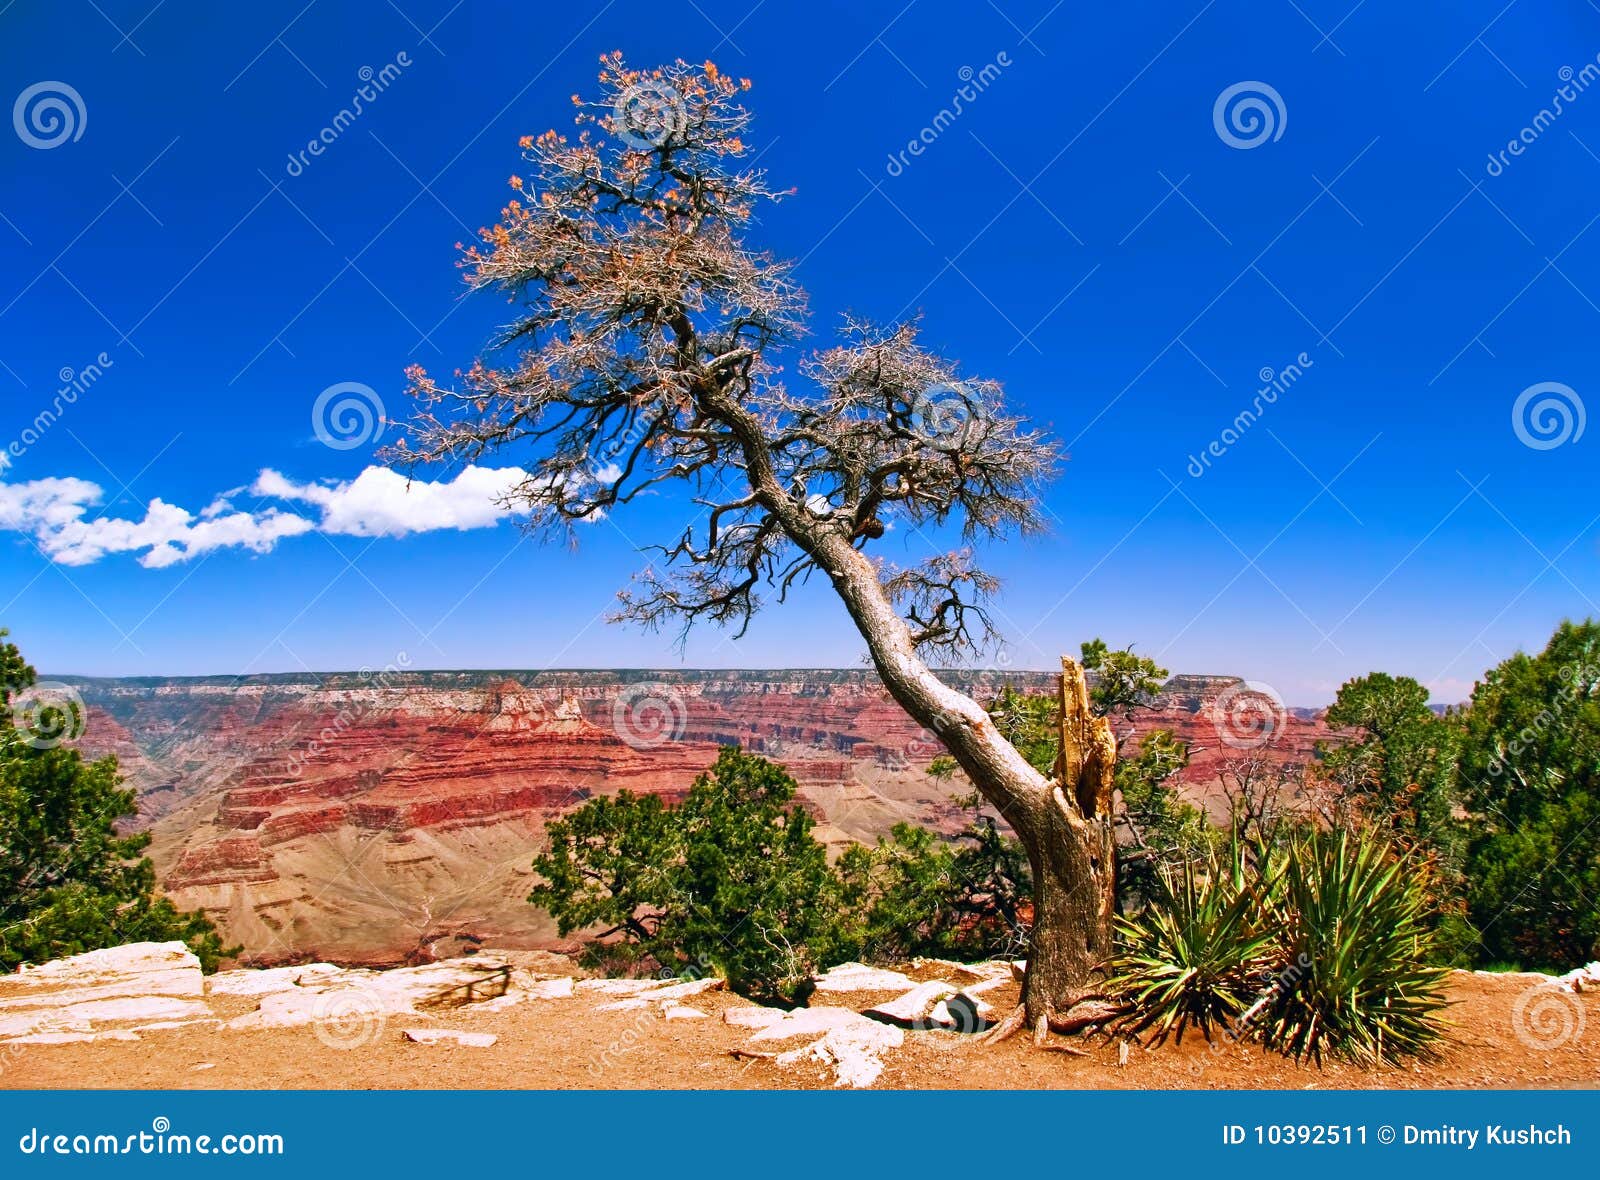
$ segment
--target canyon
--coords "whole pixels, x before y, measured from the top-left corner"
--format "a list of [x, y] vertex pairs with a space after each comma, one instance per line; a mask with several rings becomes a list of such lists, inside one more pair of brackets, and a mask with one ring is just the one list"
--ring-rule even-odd
[[[670, 671], [411, 671], [390, 668], [379, 672], [231, 677], [104, 679], [63, 677], [83, 698], [88, 719], [79, 746], [88, 757], [113, 753], [139, 800], [139, 824], [153, 831], [151, 853], [164, 888], [181, 907], [206, 909], [254, 966], [325, 960], [387, 967], [468, 952], [481, 945], [534, 949], [564, 947], [548, 917], [525, 902], [545, 824], [595, 795], [628, 790], [680, 798], [722, 745], [737, 745], [783, 763], [799, 784], [799, 801], [816, 817], [818, 837], [833, 846], [874, 839], [902, 820], [953, 832], [967, 816], [954, 800], [966, 784], [927, 773], [942, 746], [893, 702], [871, 672], [854, 670]], [[1216, 806], [1224, 772], [1250, 760], [1268, 769], [1303, 766], [1330, 733], [1316, 712], [1286, 708], [1236, 676], [1175, 676], [1149, 708], [1116, 722], [1126, 749], [1155, 727], [1170, 729], [1192, 749], [1183, 789], [1202, 804]], [[984, 700], [1006, 683], [1023, 692], [1054, 693], [1057, 678], [1048, 672], [945, 672], [950, 683]]]

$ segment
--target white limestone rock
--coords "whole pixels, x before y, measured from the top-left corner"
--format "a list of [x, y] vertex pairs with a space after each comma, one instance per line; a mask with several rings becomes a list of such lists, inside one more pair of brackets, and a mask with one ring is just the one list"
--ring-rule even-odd
[[0, 1012], [122, 997], [174, 996], [195, 998], [204, 994], [204, 980], [197, 957], [180, 941], [164, 943], [138, 943], [98, 950], [37, 965], [24, 966], [14, 973], [0, 976]]
[[804, 1036], [816, 1037], [841, 1028], [883, 1027], [850, 1009], [831, 1007], [797, 1009], [784, 1015], [781, 1019], [762, 1028], [751, 1038], [751, 1043], [787, 1040]]
[[576, 981], [570, 977], [563, 976], [550, 979], [543, 979], [521, 984], [513, 983], [513, 991], [528, 999], [552, 999], [573, 997]]
[[861, 1024], [842, 1024], [832, 1028], [821, 1038], [801, 1048], [780, 1054], [776, 1060], [780, 1066], [790, 1066], [805, 1061], [816, 1061], [833, 1067], [836, 1087], [867, 1088], [875, 1083], [883, 1071], [883, 1053], [903, 1045], [903, 1034], [899, 1028], [864, 1020]]
[[243, 969], [217, 973], [207, 980], [206, 992], [213, 995], [258, 996], [305, 986], [326, 985], [347, 971], [331, 964], [315, 963], [306, 965], [264, 969]]
[[900, 991], [914, 986], [915, 981], [899, 972], [874, 968], [857, 962], [847, 962], [836, 966], [815, 978], [816, 990], [825, 993], [842, 993], [876, 991]]
[[904, 1028], [919, 1029], [953, 1029], [965, 1032], [976, 1032], [992, 1023], [996, 1013], [992, 1007], [969, 990], [962, 990], [945, 981], [930, 981], [919, 985], [893, 1000], [866, 1011], [865, 1016]]

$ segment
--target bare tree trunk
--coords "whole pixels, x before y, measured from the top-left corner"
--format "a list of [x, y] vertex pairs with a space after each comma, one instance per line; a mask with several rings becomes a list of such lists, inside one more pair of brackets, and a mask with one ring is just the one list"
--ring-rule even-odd
[[1096, 982], [1110, 950], [1115, 899], [1115, 844], [1112, 811], [1116, 743], [1109, 721], [1091, 713], [1084, 670], [1075, 660], [1063, 657], [1061, 685], [1061, 748], [1049, 807], [1044, 808], [1036, 830], [1020, 833], [1027, 848], [1033, 873], [1035, 916], [1023, 999], [1028, 1026], [1038, 1029], [1041, 1021], [1070, 1032], [1069, 1009], [1096, 991]]

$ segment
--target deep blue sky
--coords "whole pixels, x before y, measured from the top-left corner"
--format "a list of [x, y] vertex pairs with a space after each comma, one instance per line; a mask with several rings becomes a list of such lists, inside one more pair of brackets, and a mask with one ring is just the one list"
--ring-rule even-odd
[[[1600, 11], [1582, 0], [1473, 0], [1444, 8], [1331, 0], [1143, 4], [937, 3], [460, 4], [452, 0], [223, 6], [175, 0], [13, 0], [0, 11], [1, 106], [38, 81], [67, 82], [88, 112], [80, 138], [37, 149], [0, 124], [0, 376], [7, 443], [103, 350], [113, 365], [0, 475], [4, 487], [69, 476], [105, 489], [86, 519], [143, 521], [153, 498], [194, 513], [270, 468], [299, 483], [357, 476], [373, 449], [332, 450], [313, 439], [310, 408], [326, 386], [361, 381], [403, 415], [403, 366], [464, 367], [506, 311], [492, 296], [461, 301], [454, 245], [498, 213], [523, 134], [570, 125], [572, 93], [593, 91], [596, 55], [618, 47], [641, 66], [683, 56], [750, 77], [762, 165], [797, 193], [752, 228], [759, 243], [800, 263], [822, 344], [846, 309], [882, 320], [921, 310], [926, 342], [1004, 384], [1017, 403], [1070, 444], [1071, 460], [1049, 496], [1053, 535], [993, 554], [1013, 663], [1042, 667], [1089, 635], [1137, 645], [1176, 670], [1233, 673], [1272, 683], [1292, 703], [1321, 703], [1344, 678], [1378, 668], [1417, 676], [1457, 700], [1485, 665], [1544, 639], [1560, 617], [1600, 613], [1594, 470], [1600, 430], [1543, 451], [1518, 440], [1511, 409], [1524, 388], [1559, 381], [1599, 410], [1600, 232], [1600, 86], [1577, 97], [1494, 177], [1486, 165], [1600, 49]], [[668, 503], [586, 530], [578, 553], [523, 543], [512, 525], [378, 539], [304, 532], [261, 554], [231, 547], [148, 569], [133, 550], [70, 566], [46, 557], [37, 523], [0, 533], [0, 618], [40, 667], [56, 673], [198, 673], [411, 666], [853, 665], [861, 648], [835, 603], [819, 593], [762, 617], [740, 643], [707, 631], [686, 646], [597, 620], [674, 515]], [[1286, 112], [1279, 138], [1237, 150], [1213, 126], [1216, 97], [1238, 81], [1267, 83]], [[1201, 478], [1185, 469], [1255, 396], [1261, 369], [1280, 370], [1304, 351], [1313, 365]], [[309, 167], [289, 176], [287, 160], [348, 104], [360, 78], [404, 52], [413, 64]], [[897, 177], [886, 162], [949, 105], [961, 75], [1003, 55], [1011, 64]], [[890, 555], [924, 556], [925, 539], [891, 535]], [[234, 507], [316, 512], [244, 493]]]

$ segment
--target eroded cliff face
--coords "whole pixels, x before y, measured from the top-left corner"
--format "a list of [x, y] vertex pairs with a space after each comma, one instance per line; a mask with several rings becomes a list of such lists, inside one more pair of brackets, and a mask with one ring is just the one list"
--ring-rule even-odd
[[[505, 947], [547, 945], [556, 932], [524, 899], [545, 823], [596, 794], [630, 790], [679, 798], [724, 743], [739, 745], [784, 763], [801, 785], [800, 796], [830, 843], [873, 839], [901, 819], [950, 830], [963, 819], [949, 798], [957, 789], [925, 774], [940, 746], [893, 703], [871, 673], [806, 670], [762, 672], [435, 672], [76, 682], [89, 708], [85, 753], [116, 752], [156, 837], [151, 851], [166, 888], [180, 905], [209, 910], [258, 964], [318, 958], [387, 964], [450, 953], [485, 940]], [[1241, 755], [1214, 706], [1241, 682], [1231, 677], [1178, 677], [1154, 709], [1117, 726], [1127, 744], [1155, 726], [1171, 728], [1195, 749], [1189, 778], [1200, 796], [1223, 760]], [[1285, 711], [1266, 745], [1250, 750], [1278, 762], [1306, 761], [1325, 730], [1313, 717]], [[1006, 678], [1023, 691], [1054, 691], [1054, 676], [1011, 672]], [[983, 695], [999, 687], [973, 674], [951, 674], [960, 686]]]

